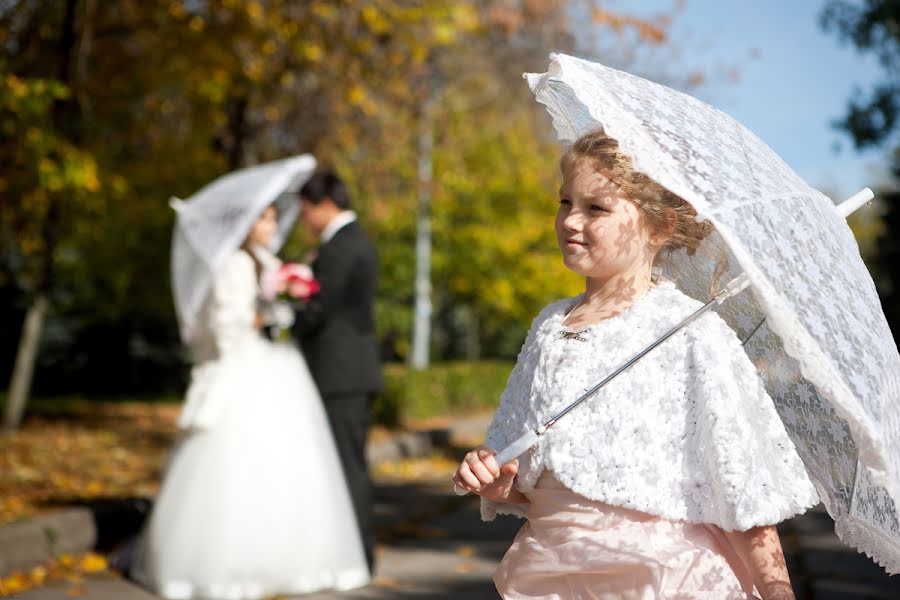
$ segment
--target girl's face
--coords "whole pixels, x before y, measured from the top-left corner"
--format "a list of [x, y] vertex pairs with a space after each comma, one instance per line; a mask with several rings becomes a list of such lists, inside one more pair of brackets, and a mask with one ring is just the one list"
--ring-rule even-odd
[[265, 247], [269, 247], [277, 230], [277, 215], [274, 207], [268, 206], [263, 212], [251, 229], [247, 239], [249, 243]]
[[629, 199], [617, 186], [594, 167], [590, 160], [582, 159], [573, 164], [564, 175], [560, 193], [560, 202], [555, 224], [557, 239], [567, 268], [584, 277], [605, 280], [618, 276], [626, 277], [650, 268], [658, 249], [658, 241], [645, 223], [641, 209]]

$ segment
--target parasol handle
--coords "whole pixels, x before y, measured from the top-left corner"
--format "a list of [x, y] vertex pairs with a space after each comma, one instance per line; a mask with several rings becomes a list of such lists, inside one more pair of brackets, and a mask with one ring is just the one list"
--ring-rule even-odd
[[870, 201], [874, 198], [874, 193], [870, 188], [866, 187], [861, 190], [843, 202], [835, 206], [835, 210], [839, 215], [845, 219], [851, 214], [862, 206]]
[[[517, 458], [523, 453], [536, 444], [539, 438], [539, 434], [534, 430], [530, 430], [521, 436], [496, 454], [495, 459], [500, 467], [506, 464]], [[454, 492], [458, 495], [463, 496], [468, 494], [469, 491], [454, 483]]]

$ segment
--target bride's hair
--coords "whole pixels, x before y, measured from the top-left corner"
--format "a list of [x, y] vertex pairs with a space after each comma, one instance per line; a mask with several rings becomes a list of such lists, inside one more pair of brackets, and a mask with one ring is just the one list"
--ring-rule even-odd
[[[689, 256], [693, 256], [706, 238], [716, 230], [709, 221], [697, 222], [697, 212], [690, 204], [655, 181], [634, 169], [630, 157], [621, 152], [617, 141], [609, 137], [601, 128], [582, 136], [564, 152], [560, 160], [560, 170], [564, 176], [580, 162], [586, 161], [623, 191], [641, 210], [651, 230], [669, 232], [669, 237], [657, 259], [683, 248]], [[712, 285], [715, 289], [718, 280], [728, 267], [728, 258], [726, 253], [716, 252], [717, 256], [710, 257], [715, 263]]]
[[[253, 261], [257, 277], [261, 276], [265, 266], [263, 264], [256, 255], [252, 248], [252, 245], [249, 239], [250, 233], [249, 231], [247, 236], [239, 248], [246, 252]], [[270, 204], [263, 209], [258, 216], [254, 224], [260, 220], [268, 208], [273, 208], [277, 215], [278, 207], [274, 204]]]

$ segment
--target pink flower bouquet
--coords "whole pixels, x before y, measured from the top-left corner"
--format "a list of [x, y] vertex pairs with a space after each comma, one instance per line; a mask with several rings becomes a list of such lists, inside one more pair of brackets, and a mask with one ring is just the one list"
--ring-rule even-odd
[[306, 302], [321, 289], [319, 283], [314, 277], [311, 269], [307, 265], [295, 263], [284, 263], [278, 269], [268, 270], [263, 273], [260, 280], [261, 295], [263, 299], [270, 301], [281, 300], [300, 300]]

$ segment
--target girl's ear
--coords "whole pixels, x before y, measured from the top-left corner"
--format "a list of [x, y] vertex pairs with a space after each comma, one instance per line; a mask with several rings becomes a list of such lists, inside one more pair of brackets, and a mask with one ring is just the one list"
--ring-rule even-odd
[[662, 247], [669, 241], [675, 232], [675, 228], [678, 216], [674, 209], [665, 209], [662, 221], [660, 225], [656, 227], [649, 240], [651, 245]]

